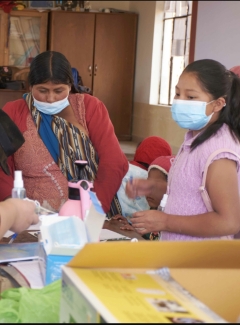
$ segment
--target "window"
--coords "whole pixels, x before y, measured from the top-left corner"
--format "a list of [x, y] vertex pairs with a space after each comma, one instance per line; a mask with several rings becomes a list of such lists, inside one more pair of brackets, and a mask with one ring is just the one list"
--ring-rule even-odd
[[160, 77], [160, 89], [159, 104], [171, 105], [175, 92], [175, 87], [178, 81], [180, 75], [188, 63], [189, 59], [190, 38], [192, 11], [192, 1], [165, 1], [164, 9], [163, 30], [162, 53], [162, 57]]

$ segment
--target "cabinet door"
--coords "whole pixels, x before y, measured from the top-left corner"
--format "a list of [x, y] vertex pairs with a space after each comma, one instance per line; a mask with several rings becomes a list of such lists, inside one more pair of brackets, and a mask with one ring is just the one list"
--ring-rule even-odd
[[85, 86], [92, 88], [92, 70], [93, 58], [94, 40], [94, 36], [95, 14], [89, 13], [81, 13], [61, 11], [51, 12], [50, 17], [49, 49], [60, 52], [66, 56], [72, 66], [78, 70]]
[[131, 140], [132, 115], [133, 99], [134, 73], [135, 60], [136, 42], [137, 18], [137, 14], [122, 14], [110, 14], [96, 14], [95, 50], [94, 63], [93, 94], [104, 102], [109, 112], [110, 117], [114, 126], [116, 134], [119, 140]]
[[48, 12], [41, 12], [24, 10], [22, 11], [11, 11], [10, 16], [10, 32], [6, 42], [6, 51], [5, 64], [21, 68], [30, 66], [32, 59], [40, 53], [46, 50], [47, 40], [47, 24]]
[[0, 65], [5, 65], [5, 56], [6, 48], [5, 50], [6, 45], [7, 35], [7, 14], [2, 10], [0, 10]]

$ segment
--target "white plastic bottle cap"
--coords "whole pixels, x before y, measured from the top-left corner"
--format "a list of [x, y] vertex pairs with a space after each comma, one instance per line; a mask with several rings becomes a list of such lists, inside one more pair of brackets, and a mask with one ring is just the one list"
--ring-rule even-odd
[[138, 239], [137, 238], [133, 238], [132, 237], [131, 242], [138, 242]]
[[164, 195], [161, 201], [160, 206], [163, 208], [165, 208], [167, 202], [168, 196], [169, 195], [165, 194]]
[[23, 188], [24, 186], [24, 185], [22, 177], [22, 171], [14, 171], [14, 188]]

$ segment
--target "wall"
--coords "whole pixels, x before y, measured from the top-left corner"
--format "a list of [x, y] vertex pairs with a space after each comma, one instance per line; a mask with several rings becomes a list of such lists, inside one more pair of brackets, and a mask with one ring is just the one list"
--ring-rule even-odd
[[207, 58], [214, 59], [222, 63], [229, 69], [236, 65], [240, 65], [240, 44], [239, 39], [240, 21], [239, 17], [240, 7], [240, 1], [198, 1], [198, 11], [195, 48], [195, 60]]
[[[172, 119], [169, 107], [162, 107], [158, 105], [158, 90], [159, 84], [161, 48], [162, 30], [162, 21], [164, 1], [91, 1], [91, 6], [94, 11], [100, 8], [114, 8], [124, 10], [129, 10], [139, 14], [138, 27], [137, 49], [136, 58], [135, 76], [134, 99], [133, 117], [132, 136], [133, 140], [138, 142], [148, 136], [154, 135], [163, 137], [169, 142], [173, 150], [173, 154], [177, 152], [179, 147], [183, 140], [184, 130], [180, 129]], [[152, 105], [149, 104], [151, 101]]]
[[[156, 58], [154, 54], [157, 48], [160, 49], [161, 47], [162, 24], [159, 24], [159, 19], [162, 19], [164, 5], [164, 1], [130, 1], [129, 10], [139, 13], [137, 48], [136, 61], [135, 86], [134, 99], [133, 120], [132, 137], [134, 141], [139, 142], [144, 138], [153, 135], [162, 137], [170, 143], [174, 154], [176, 154], [183, 140], [185, 130], [178, 127], [176, 123], [172, 120], [171, 115], [170, 108], [166, 106], [161, 106], [157, 105], [158, 99], [151, 96], [151, 87], [155, 87], [155, 92], [158, 92], [158, 87], [159, 79], [156, 74], [160, 74], [159, 64], [157, 66]], [[161, 54], [159, 50], [158, 55], [158, 62], [159, 63]], [[156, 36], [160, 37], [156, 45]], [[157, 11], [158, 14], [155, 18], [155, 13]], [[156, 29], [154, 35], [154, 26]], [[155, 38], [155, 44], [152, 43]], [[151, 103], [156, 102], [153, 104], [148, 104]]]
[[[161, 13], [163, 10], [163, 1], [91, 1], [92, 9], [97, 9], [107, 7], [133, 11], [139, 14], [135, 77], [134, 103], [133, 116], [132, 136], [133, 140], [138, 142], [147, 136], [156, 135], [165, 138], [170, 144], [175, 154], [184, 139], [185, 130], [178, 127], [171, 117], [170, 107], [157, 105], [157, 97], [152, 96], [151, 89], [155, 88], [153, 92], [156, 94], [158, 80], [157, 75], [160, 69], [154, 61], [154, 54], [157, 50], [160, 62], [161, 54], [159, 51], [160, 46], [156, 43], [157, 35], [161, 40], [162, 26], [156, 19], [161, 18]], [[240, 27], [239, 13], [240, 11], [240, 1], [198, 1], [198, 12], [196, 32], [195, 55], [195, 59], [211, 58], [219, 61], [229, 68], [236, 65], [240, 65], [240, 44], [238, 34]], [[159, 14], [155, 17], [155, 11]]]
[[[156, 135], [165, 138], [170, 144], [175, 154], [184, 138], [185, 131], [177, 126], [172, 120], [169, 106], [150, 105], [151, 99], [150, 93], [151, 71], [154, 71], [153, 58], [153, 43], [155, 12], [155, 8], [163, 1], [130, 1], [129, 9], [139, 13], [138, 39], [137, 48], [136, 70], [132, 134], [133, 138], [137, 142], [150, 135]], [[239, 17], [240, 7], [240, 1], [199, 1], [196, 32], [195, 53], [195, 60], [209, 58], [217, 60], [224, 64], [226, 68], [230, 68], [236, 65], [240, 65], [240, 44], [239, 39], [240, 21]]]
[[139, 102], [134, 102], [134, 113], [133, 118], [134, 122], [133, 129], [133, 141], [139, 142], [146, 137], [154, 135], [164, 138], [170, 145], [174, 154], [176, 154], [180, 146], [183, 141], [184, 135], [186, 131], [178, 126], [173, 120], [171, 116], [170, 108], [166, 106], [152, 105]]
[[135, 12], [139, 14], [138, 21], [138, 28], [137, 47], [135, 81], [134, 101], [145, 103], [149, 103], [149, 98], [151, 75], [152, 52], [153, 44], [154, 21], [155, 13], [156, 1], [130, 1], [130, 10]]

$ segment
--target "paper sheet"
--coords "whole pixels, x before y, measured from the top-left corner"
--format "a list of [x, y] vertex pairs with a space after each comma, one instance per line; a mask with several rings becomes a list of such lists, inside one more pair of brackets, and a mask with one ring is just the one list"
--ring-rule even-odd
[[23, 262], [19, 262], [9, 263], [18, 270], [24, 277], [29, 283], [30, 287], [33, 289], [40, 289], [44, 287], [43, 281], [42, 278], [40, 271], [39, 262], [37, 261], [27, 261]]
[[100, 241], [111, 239], [117, 239], [121, 238], [130, 239], [130, 238], [115, 232], [107, 229], [102, 229], [100, 235]]
[[4, 234], [4, 236], [2, 237], [7, 238], [8, 238], [14, 234], [15, 233], [9, 230]]
[[98, 199], [96, 195], [96, 193], [90, 191], [89, 193], [91, 200], [92, 203], [90, 207], [89, 211], [84, 220], [85, 226], [87, 231], [88, 239], [89, 242], [98, 242], [99, 240], [100, 233], [102, 229], [105, 219], [105, 214], [102, 208], [101, 203]]
[[40, 231], [32, 231], [28, 232], [28, 233], [36, 238], [38, 238], [38, 236], [40, 233]]

